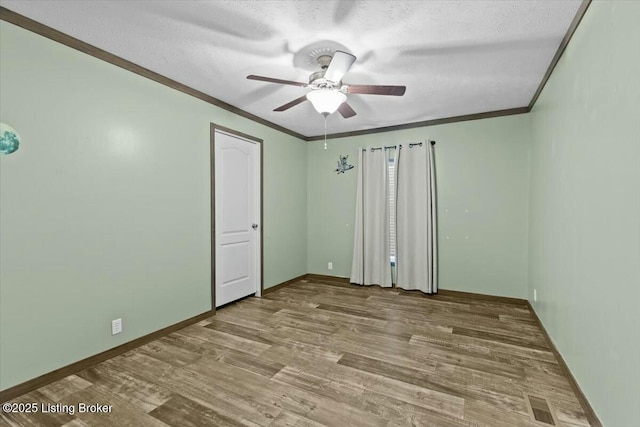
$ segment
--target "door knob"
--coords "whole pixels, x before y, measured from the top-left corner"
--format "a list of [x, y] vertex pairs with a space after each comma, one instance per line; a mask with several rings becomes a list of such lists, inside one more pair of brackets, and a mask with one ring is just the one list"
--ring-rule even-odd
[[258, 224], [254, 223], [253, 222], [252, 227], [255, 231], [258, 227]]

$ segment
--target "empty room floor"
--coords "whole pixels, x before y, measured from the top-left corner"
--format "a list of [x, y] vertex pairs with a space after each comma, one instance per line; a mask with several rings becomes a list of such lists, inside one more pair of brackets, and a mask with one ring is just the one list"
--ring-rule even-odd
[[[589, 426], [585, 414], [542, 332], [525, 303], [482, 300], [447, 294], [428, 298], [417, 292], [357, 286], [327, 280], [305, 279], [270, 293], [261, 298], [248, 298], [218, 310], [217, 315], [18, 398], [12, 402], [34, 402], [77, 406], [79, 402], [112, 405], [111, 413], [55, 414], [1, 414], [0, 424], [51, 426], [165, 426], [396, 426]], [[533, 413], [546, 423], [532, 420]]]

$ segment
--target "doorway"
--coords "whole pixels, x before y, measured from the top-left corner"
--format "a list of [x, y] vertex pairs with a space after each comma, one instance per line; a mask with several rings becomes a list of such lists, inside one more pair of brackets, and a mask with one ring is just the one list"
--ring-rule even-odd
[[219, 307], [249, 295], [261, 296], [263, 286], [262, 273], [262, 243], [263, 239], [262, 224], [262, 140], [212, 123], [211, 128], [211, 208], [212, 231], [211, 235], [212, 269], [212, 307]]

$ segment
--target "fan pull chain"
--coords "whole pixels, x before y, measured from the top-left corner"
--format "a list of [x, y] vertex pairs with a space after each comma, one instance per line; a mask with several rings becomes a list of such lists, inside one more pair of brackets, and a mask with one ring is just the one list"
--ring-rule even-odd
[[324, 115], [324, 150], [327, 150], [327, 132], [326, 127], [327, 115]]

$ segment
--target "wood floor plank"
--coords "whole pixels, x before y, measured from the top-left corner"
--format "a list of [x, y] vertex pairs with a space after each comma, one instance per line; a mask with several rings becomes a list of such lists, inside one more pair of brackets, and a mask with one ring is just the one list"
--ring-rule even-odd
[[309, 321], [315, 321], [328, 324], [336, 324], [341, 326], [348, 325], [364, 325], [382, 327], [384, 327], [388, 321], [379, 319], [358, 317], [336, 312], [320, 310], [306, 310], [302, 311], [292, 307], [288, 310], [283, 310], [278, 313], [278, 315], [286, 313], [292, 315], [297, 312], [297, 314], [304, 314]]
[[382, 377], [383, 378], [369, 386], [369, 390], [386, 395], [392, 398], [439, 413], [455, 418], [464, 419], [464, 399], [448, 392], [435, 390], [434, 388], [425, 388], [393, 379]]
[[362, 386], [349, 382], [344, 382], [333, 379], [327, 379], [317, 375], [294, 368], [287, 367], [274, 376], [274, 380], [298, 389], [308, 394], [319, 396], [324, 405], [310, 411], [305, 416], [318, 422], [329, 425], [384, 426], [388, 424], [387, 420], [370, 411], [365, 411], [362, 407], [361, 397], [365, 390]]
[[390, 339], [405, 343], [409, 343], [413, 334], [414, 333], [409, 332], [402, 326], [398, 326], [398, 324], [393, 322], [387, 322], [384, 327], [379, 327], [367, 325], [362, 325], [356, 324], [343, 326], [343, 329], [354, 333], [375, 338]]
[[90, 411], [80, 412], [76, 412], [76, 417], [91, 426], [108, 427], [116, 425], [121, 426], [137, 426], [166, 427], [166, 424], [150, 416], [145, 412], [141, 410], [129, 400], [111, 392], [105, 388], [95, 385], [93, 385], [70, 395], [61, 400], [60, 403], [65, 404], [72, 405], [78, 409], [80, 404], [85, 404], [107, 406], [111, 408], [109, 412], [96, 412]]
[[420, 370], [414, 369], [380, 360], [351, 353], [345, 353], [338, 362], [339, 364], [353, 368], [406, 382], [410, 384], [419, 384], [421, 380], [426, 378], [435, 371], [435, 367], [429, 371]]
[[374, 351], [382, 349], [391, 354], [399, 354], [403, 355], [412, 353], [416, 348], [410, 344], [413, 337], [413, 334], [407, 342], [406, 337], [396, 334], [385, 334], [381, 331], [374, 334], [364, 334], [350, 328], [344, 328], [332, 335], [332, 343], [339, 346], [342, 343], [347, 344], [355, 343], [360, 346]]
[[266, 338], [275, 342], [296, 342], [313, 345], [326, 346], [333, 336], [324, 333], [305, 330], [282, 325], [274, 327], [268, 332], [264, 334]]
[[287, 365], [293, 360], [300, 358], [308, 362], [313, 363], [317, 361], [327, 361], [335, 363], [342, 357], [344, 353], [328, 349], [324, 346], [322, 346], [294, 341], [287, 341], [283, 340], [278, 345], [274, 345], [260, 355], [263, 358]]
[[150, 415], [170, 426], [179, 427], [196, 427], [209, 426], [232, 427], [242, 427], [246, 425], [237, 421], [233, 418], [218, 413], [212, 409], [179, 395], [176, 395], [167, 402], [150, 412]]
[[385, 318], [380, 316], [374, 315], [365, 310], [354, 308], [350, 308], [339, 305], [326, 304], [322, 304], [318, 305], [317, 310], [322, 310], [339, 313], [346, 315], [355, 317], [360, 318], [381, 320], [385, 320]]
[[[492, 427], [541, 427], [541, 425], [531, 419], [526, 411], [512, 412], [499, 410], [487, 402], [474, 400], [468, 402], [465, 406], [465, 418], [472, 419], [483, 426]], [[523, 403], [524, 406], [524, 398]]]
[[89, 383], [101, 387], [141, 408], [144, 412], [148, 412], [163, 404], [173, 396], [173, 392], [149, 380], [145, 380], [136, 374], [112, 365], [105, 365], [101, 364], [82, 371], [77, 375]]
[[326, 425], [311, 420], [299, 415], [294, 414], [286, 411], [282, 411], [272, 422], [268, 427], [321, 427]]
[[187, 365], [201, 358], [202, 354], [199, 352], [195, 352], [187, 348], [184, 343], [184, 340], [176, 339], [173, 335], [171, 338], [165, 337], [142, 346], [136, 350], [159, 360], [164, 361], [174, 366], [182, 366]]
[[453, 354], [448, 348], [444, 348], [437, 345], [433, 345], [429, 348], [424, 350], [424, 356], [428, 359], [436, 362], [440, 365], [449, 365], [463, 368], [479, 372], [485, 372], [495, 376], [499, 376], [514, 380], [523, 381], [526, 375], [524, 369], [493, 357], [491, 353], [485, 354], [480, 354], [469, 351], [465, 351], [465, 348], [458, 347], [458, 354]]
[[365, 390], [364, 385], [349, 381], [345, 381], [335, 380], [330, 377], [324, 376], [320, 373], [312, 371], [308, 369], [304, 370], [292, 367], [286, 367], [273, 377], [273, 379], [289, 386], [330, 399], [356, 407], [358, 406], [357, 401]]
[[274, 326], [280, 325], [312, 332], [318, 332], [328, 334], [332, 334], [338, 331], [343, 325], [337, 322], [332, 321], [328, 319], [319, 320], [315, 319], [310, 319], [305, 312], [301, 312], [283, 309], [274, 315]]
[[437, 344], [454, 348], [464, 346], [469, 349], [476, 348], [480, 351], [486, 350], [489, 352], [500, 353], [506, 355], [526, 358], [544, 361], [556, 361], [552, 351], [529, 348], [493, 341], [480, 340], [462, 335], [456, 334], [450, 334], [444, 337], [441, 335], [435, 336], [417, 335], [413, 335], [410, 342], [413, 345], [428, 347], [433, 344]]
[[533, 339], [525, 337], [515, 336], [510, 336], [503, 334], [491, 333], [468, 328], [453, 327], [453, 334], [466, 336], [483, 340], [503, 343], [532, 349], [545, 350], [549, 351], [550, 347], [545, 343], [538, 339]]
[[377, 307], [388, 308], [402, 312], [409, 311], [431, 312], [438, 308], [443, 309], [451, 309], [469, 312], [471, 307], [469, 304], [453, 301], [429, 300], [429, 304], [425, 304], [424, 300], [401, 294], [396, 296], [392, 295], [372, 295], [367, 298], [367, 302], [371, 305]]
[[269, 341], [260, 335], [264, 332], [262, 330], [251, 328], [246, 326], [242, 326], [220, 320], [214, 319], [210, 324], [204, 327], [209, 329], [243, 338], [260, 343], [271, 345], [273, 341]]
[[77, 391], [81, 390], [90, 386], [91, 382], [85, 380], [77, 375], [71, 375], [37, 390], [54, 402], [57, 402], [63, 398]]
[[79, 419], [74, 419], [62, 425], [62, 427], [90, 427], [89, 424], [88, 424], [83, 421]]
[[159, 384], [156, 379], [165, 377], [171, 374], [175, 367], [168, 363], [144, 354], [136, 349], [106, 361], [101, 364], [107, 368], [112, 370], [116, 373], [122, 370], [126, 371], [130, 374], [152, 383]]
[[226, 321], [226, 322], [248, 327], [250, 328], [264, 331], [269, 329], [270, 323], [274, 313], [268, 313], [268, 312], [253, 310], [249, 308], [241, 310], [234, 309], [233, 304], [231, 306], [218, 310], [216, 316], [215, 315], [216, 320]]
[[222, 332], [206, 327], [195, 329], [197, 328], [188, 327], [182, 330], [183, 335], [194, 337], [200, 337], [216, 345], [251, 354], [258, 354], [270, 347], [270, 345], [262, 342], [260, 342], [235, 335]]
[[583, 409], [578, 402], [568, 402], [563, 399], [558, 399], [551, 402], [552, 407], [555, 411], [555, 413], [560, 424], [565, 424], [569, 426], [582, 427], [589, 427], [589, 422]]
[[430, 295], [390, 288], [356, 286], [318, 277], [293, 283], [258, 298], [247, 298], [216, 310], [216, 315], [18, 398], [13, 401], [72, 405], [89, 402], [113, 405], [112, 414], [14, 414], [0, 413], [0, 425], [70, 427], [101, 426], [251, 426], [255, 427], [318, 426], [357, 427], [361, 426], [504, 427], [540, 427], [529, 415], [525, 395], [544, 397], [560, 427], [588, 427], [586, 414], [527, 305], [515, 300], [478, 299], [472, 295]]
[[230, 350], [218, 359], [216, 359], [226, 364], [241, 368], [254, 373], [267, 377], [271, 377], [281, 370], [284, 366], [283, 364], [269, 360], [261, 355], [259, 357], [245, 353]]
[[306, 302], [302, 302], [294, 300], [279, 300], [281, 299], [273, 300], [268, 299], [264, 297], [260, 299], [275, 307], [282, 309], [289, 309], [302, 310], [306, 311], [309, 309], [316, 308], [320, 303]]

